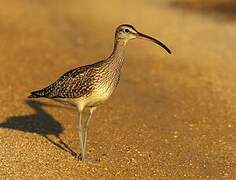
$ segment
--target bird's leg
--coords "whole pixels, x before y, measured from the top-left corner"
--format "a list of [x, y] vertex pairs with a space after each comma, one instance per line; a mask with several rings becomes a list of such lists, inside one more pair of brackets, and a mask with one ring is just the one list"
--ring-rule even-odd
[[[78, 124], [77, 122], [78, 129], [80, 140], [80, 149], [82, 152], [83, 146], [83, 138], [84, 140], [83, 135], [82, 120], [83, 111], [78, 111]], [[78, 157], [82, 159], [80, 160], [83, 160], [83, 155], [81, 152], [81, 157]]]
[[92, 107], [88, 109], [90, 110], [89, 111], [88, 116], [85, 122], [84, 123], [84, 130], [83, 139], [84, 137], [83, 142], [83, 146], [82, 153], [85, 159], [85, 152], [86, 148], [87, 136], [89, 125], [90, 120], [94, 111], [96, 108], [97, 107]]
[[78, 116], [79, 114], [78, 120], [79, 120], [78, 124], [78, 128], [80, 139], [81, 156], [80, 159], [83, 161], [85, 158], [85, 150], [87, 137], [87, 133], [89, 125], [89, 122], [91, 118], [92, 114], [95, 109], [95, 107], [91, 107], [93, 108], [89, 108], [89, 112], [86, 112], [86, 110], [81, 111], [80, 110]]

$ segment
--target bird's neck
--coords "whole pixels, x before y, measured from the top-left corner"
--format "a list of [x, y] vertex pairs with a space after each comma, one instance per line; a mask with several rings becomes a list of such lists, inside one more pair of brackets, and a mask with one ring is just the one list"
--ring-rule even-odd
[[109, 59], [109, 63], [112, 65], [114, 65], [121, 68], [123, 64], [125, 52], [126, 41], [122, 40], [116, 40], [114, 44], [113, 52], [112, 53], [108, 59]]

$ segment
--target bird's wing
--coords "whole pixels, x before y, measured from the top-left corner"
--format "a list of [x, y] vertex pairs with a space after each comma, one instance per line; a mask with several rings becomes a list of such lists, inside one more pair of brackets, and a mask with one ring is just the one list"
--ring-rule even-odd
[[87, 95], [91, 92], [92, 88], [91, 84], [93, 79], [91, 75], [93, 74], [95, 68], [91, 68], [91, 65], [86, 65], [88, 66], [79, 67], [71, 70], [62, 75], [60, 78], [50, 85], [45, 88], [41, 90], [32, 92], [31, 94], [39, 97], [56, 98], [75, 98]]

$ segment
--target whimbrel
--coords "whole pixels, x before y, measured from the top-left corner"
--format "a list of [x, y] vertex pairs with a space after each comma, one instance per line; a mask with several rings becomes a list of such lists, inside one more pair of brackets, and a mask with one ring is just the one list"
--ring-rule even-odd
[[93, 64], [87, 65], [73, 69], [69, 71], [64, 74], [52, 84], [40, 90], [31, 92], [30, 98], [38, 98], [42, 97], [52, 99], [56, 98], [61, 99], [72, 102], [77, 107], [78, 113], [78, 129], [80, 140], [80, 146], [81, 152], [79, 157], [83, 161], [85, 158], [85, 153], [87, 134], [88, 129], [90, 120], [93, 113], [97, 106], [109, 98], [117, 86], [120, 78], [121, 70], [123, 65], [124, 59], [124, 53], [125, 47], [128, 41], [134, 39], [138, 38], [148, 40], [153, 42], [159, 45], [164, 48], [167, 52], [171, 54], [170, 49], [166, 47], [163, 43], [149, 36], [139, 32], [131, 25], [127, 24], [124, 24], [117, 27], [115, 34], [114, 48], [111, 54], [107, 59], [97, 62]]

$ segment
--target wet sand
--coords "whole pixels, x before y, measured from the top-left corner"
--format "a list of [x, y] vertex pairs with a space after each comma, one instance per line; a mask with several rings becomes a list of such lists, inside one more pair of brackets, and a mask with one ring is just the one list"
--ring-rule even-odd
[[[0, 101], [1, 105], [0, 118], [0, 179], [79, 179], [191, 179], [233, 179], [236, 175], [236, 60], [236, 22], [225, 22], [220, 19], [185, 11], [169, 5], [169, 1], [103, 1], [98, 4], [74, 0], [66, 1], [18, 1], [1, 1], [0, 12]], [[79, 148], [79, 139], [76, 129], [76, 111], [69, 106], [65, 106], [49, 100], [43, 99], [39, 101], [27, 101], [29, 92], [43, 87], [54, 81], [60, 75], [71, 68], [91, 63], [108, 56], [112, 50], [115, 26], [122, 23], [129, 23], [134, 25], [138, 30], [154, 36], [164, 42], [173, 50], [173, 54], [169, 55], [158, 46], [144, 41], [136, 40], [129, 43], [126, 52], [126, 58], [120, 83], [118, 88], [109, 100], [96, 111], [91, 122], [89, 134], [87, 151], [89, 159], [85, 164], [76, 160], [73, 155]]]

